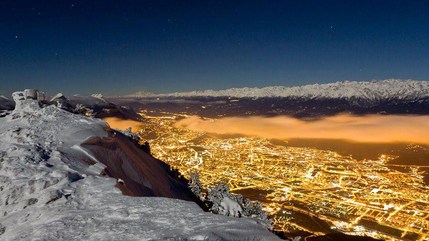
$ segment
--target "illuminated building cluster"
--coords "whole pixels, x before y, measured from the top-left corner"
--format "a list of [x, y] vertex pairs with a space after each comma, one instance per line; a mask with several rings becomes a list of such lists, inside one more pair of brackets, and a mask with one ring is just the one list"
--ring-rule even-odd
[[276, 145], [269, 140], [255, 137], [222, 137], [180, 128], [174, 126], [176, 116], [151, 117], [141, 113], [145, 117], [143, 129], [139, 131], [142, 138], [150, 142], [153, 155], [178, 169], [187, 177], [193, 172], [198, 172], [205, 188], [221, 181], [229, 183], [231, 191], [261, 202], [268, 213], [274, 218], [274, 229], [292, 233], [300, 230], [322, 235], [334, 230], [356, 235], [365, 235], [388, 240], [429, 240], [429, 188], [424, 185], [422, 176], [418, 169], [412, 167], [405, 171], [399, 171], [392, 168], [387, 162], [394, 157], [383, 155], [376, 160], [358, 161], [348, 156], [342, 156], [335, 152], [308, 148], [299, 148]]

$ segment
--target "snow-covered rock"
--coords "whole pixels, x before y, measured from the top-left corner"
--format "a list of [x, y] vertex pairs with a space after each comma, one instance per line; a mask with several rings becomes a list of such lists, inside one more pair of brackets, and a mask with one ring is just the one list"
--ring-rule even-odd
[[240, 217], [243, 211], [241, 207], [238, 202], [235, 201], [228, 197], [224, 197], [220, 205], [220, 211], [219, 213], [223, 215], [236, 217]]
[[62, 94], [64, 93], [59, 93], [57, 94], [51, 98], [50, 102], [54, 102], [54, 101], [62, 99], [66, 99], [66, 97]]
[[58, 107], [66, 110], [71, 111], [74, 109], [70, 102], [62, 93], [59, 93], [52, 97], [49, 103], [51, 104], [55, 104]]
[[[0, 120], [0, 240], [176, 240], [193, 239], [276, 240], [278, 238], [258, 224], [256, 220], [243, 218], [239, 219], [204, 212], [193, 202], [163, 197], [133, 197], [123, 195], [115, 185], [129, 185], [134, 181], [134, 185], [141, 183], [153, 191], [153, 196], [161, 196], [176, 195], [174, 181], [168, 182], [162, 168], [157, 166], [154, 160], [146, 161], [140, 153], [134, 154], [134, 145], [124, 139], [115, 140], [106, 123], [100, 120], [70, 113], [52, 105], [41, 108], [29, 102], [23, 101], [20, 108]], [[115, 172], [124, 181], [118, 183], [115, 179], [99, 174], [106, 171]], [[132, 166], [137, 160], [141, 162], [137, 171]], [[155, 176], [164, 181], [154, 181]]]
[[231, 97], [244, 98], [279, 97], [302, 98], [318, 99], [316, 98], [347, 99], [356, 98], [369, 100], [392, 99], [401, 99], [412, 100], [420, 98], [425, 98], [429, 97], [429, 81], [406, 80], [392, 79], [386, 80], [376, 80], [368, 82], [346, 81], [324, 84], [316, 84], [292, 87], [274, 86], [259, 88], [234, 88], [223, 90], [211, 90], [184, 92], [179, 92], [164, 94], [151, 94], [143, 91], [142, 96], [139, 92], [129, 96], [138, 97]]

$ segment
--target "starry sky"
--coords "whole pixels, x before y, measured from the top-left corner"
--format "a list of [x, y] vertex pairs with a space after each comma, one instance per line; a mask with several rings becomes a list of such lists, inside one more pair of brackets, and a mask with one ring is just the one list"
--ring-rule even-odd
[[151, 1], [139, 0], [0, 0], [0, 94], [9, 94], [13, 91], [26, 88], [37, 88], [50, 93], [80, 94], [100, 93], [111, 95], [120, 95], [143, 90], [154, 92], [165, 92], [238, 87], [258, 87], [274, 85], [292, 86], [314, 83], [324, 83], [342, 80], [367, 80], [393, 78], [429, 80], [429, 1], [412, 1], [382, 0], [360, 1], [280, 0], [242, 1], [182, 0], [178, 1], [158, 0]]

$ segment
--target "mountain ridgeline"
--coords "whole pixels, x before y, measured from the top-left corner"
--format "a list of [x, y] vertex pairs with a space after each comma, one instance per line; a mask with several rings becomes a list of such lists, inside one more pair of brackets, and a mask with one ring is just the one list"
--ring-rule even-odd
[[145, 92], [139, 92], [130, 96], [110, 98], [113, 103], [131, 106], [138, 109], [145, 108], [155, 110], [171, 112], [184, 112], [208, 117], [225, 116], [260, 115], [288, 115], [298, 117], [314, 117], [332, 115], [340, 113], [365, 114], [429, 114], [429, 81], [404, 80], [390, 79], [378, 81], [365, 82], [347, 81], [325, 84], [319, 84], [291, 87], [278, 86], [259, 88], [235, 88], [217, 91], [213, 90], [171, 93], [167, 94], [153, 94]]

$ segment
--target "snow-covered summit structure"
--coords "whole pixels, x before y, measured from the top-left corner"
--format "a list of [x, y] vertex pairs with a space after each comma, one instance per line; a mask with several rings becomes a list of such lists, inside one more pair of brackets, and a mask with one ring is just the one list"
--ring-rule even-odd
[[224, 239], [245, 240], [278, 240], [275, 236], [252, 219], [239, 219], [206, 213], [193, 202], [187, 201], [187, 195], [178, 183], [169, 176], [164, 165], [152, 157], [137, 149], [135, 145], [121, 134], [110, 129], [106, 123], [100, 120], [70, 113], [53, 105], [39, 107], [34, 99], [18, 98], [17, 108], [9, 115], [0, 119], [0, 218], [0, 240], [186, 240], [220, 240]]
[[40, 101], [45, 101], [46, 99], [46, 93], [44, 92], [42, 92], [36, 89], [26, 89], [23, 91], [18, 91], [13, 93], [12, 96], [15, 101], [20, 100], [28, 100], [30, 99]]
[[12, 95], [13, 99], [15, 102], [15, 108], [16, 110], [20, 110], [25, 108], [29, 108], [29, 110], [33, 109], [37, 109], [40, 104], [40, 102], [45, 101], [46, 101], [46, 94], [36, 89], [26, 89], [23, 91], [18, 91], [13, 93]]

